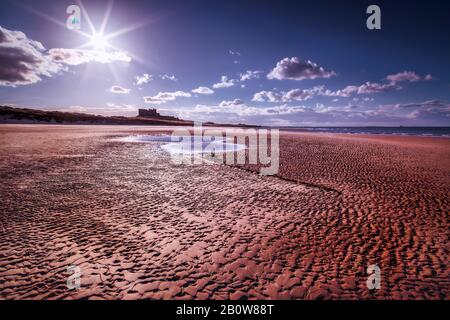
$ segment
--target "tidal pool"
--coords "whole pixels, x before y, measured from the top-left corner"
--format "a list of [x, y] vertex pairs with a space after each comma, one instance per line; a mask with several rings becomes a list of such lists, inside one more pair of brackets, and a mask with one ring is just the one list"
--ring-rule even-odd
[[153, 142], [167, 142], [159, 147], [171, 154], [184, 155], [206, 154], [217, 153], [237, 152], [246, 149], [245, 145], [228, 141], [225, 137], [197, 136], [182, 136], [160, 135], [137, 135], [133, 136], [129, 136], [119, 139], [119, 141], [148, 143]]

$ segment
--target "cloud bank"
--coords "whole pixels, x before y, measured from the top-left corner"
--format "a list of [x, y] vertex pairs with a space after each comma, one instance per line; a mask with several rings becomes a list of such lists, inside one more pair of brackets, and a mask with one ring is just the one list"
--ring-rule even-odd
[[226, 119], [231, 121], [272, 125], [279, 123], [283, 125], [312, 126], [338, 125], [345, 126], [353, 126], [363, 124], [368, 125], [424, 125], [446, 125], [450, 119], [450, 103], [434, 100], [415, 103], [386, 105], [370, 108], [364, 106], [351, 104], [340, 106], [328, 106], [321, 104], [317, 104], [310, 106], [303, 105], [291, 106], [284, 104], [268, 107], [260, 107], [250, 106], [240, 99], [225, 100], [217, 105], [207, 105], [197, 104], [195, 107], [178, 111], [178, 115], [195, 119], [200, 119], [205, 116], [212, 121], [222, 121]]

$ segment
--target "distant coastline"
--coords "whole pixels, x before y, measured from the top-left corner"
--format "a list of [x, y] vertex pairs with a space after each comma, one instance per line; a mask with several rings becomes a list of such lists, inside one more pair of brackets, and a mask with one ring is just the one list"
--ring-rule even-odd
[[365, 134], [388, 135], [415, 136], [445, 137], [450, 137], [450, 127], [409, 127], [405, 126], [395, 127], [368, 126], [366, 127], [279, 127], [280, 130], [291, 132], [306, 132], [333, 133], [356, 134]]

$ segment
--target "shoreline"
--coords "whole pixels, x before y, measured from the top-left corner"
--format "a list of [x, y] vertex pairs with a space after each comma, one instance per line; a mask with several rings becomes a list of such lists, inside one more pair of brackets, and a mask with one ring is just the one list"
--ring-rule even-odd
[[[450, 138], [450, 134], [442, 134], [438, 135], [428, 134], [391, 133], [350, 132], [340, 132], [318, 131], [314, 131], [313, 128], [292, 128], [292, 129], [284, 127], [269, 127], [253, 125], [240, 125], [228, 124], [224, 125], [216, 124], [202, 123], [203, 127], [212, 129], [214, 128], [231, 129], [235, 128], [250, 129], [277, 129], [282, 133], [304, 133], [324, 135], [345, 135], [368, 136], [377, 136], [412, 137], [435, 138]], [[117, 127], [130, 127], [145, 128], [152, 129], [150, 128], [159, 129], [169, 127], [169, 128], [192, 127], [184, 125], [158, 124], [147, 125], [141, 124], [113, 124], [91, 123], [82, 122], [72, 123], [33, 122], [20, 121], [14, 122], [2, 122], [0, 119], [0, 126], [41, 126], [39, 125], [48, 126], [84, 126]], [[405, 127], [408, 128], [425, 128], [430, 129], [441, 128], [450, 129], [450, 127]], [[383, 128], [397, 129], [403, 127], [374, 127], [377, 128]], [[368, 127], [351, 127], [354, 128], [359, 128], [363, 129]], [[346, 127], [331, 127], [334, 128], [348, 128]]]

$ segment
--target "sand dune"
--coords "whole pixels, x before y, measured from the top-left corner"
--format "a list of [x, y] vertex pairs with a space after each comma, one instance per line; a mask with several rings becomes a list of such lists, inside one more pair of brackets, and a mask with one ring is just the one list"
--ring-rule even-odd
[[[157, 142], [149, 144], [120, 142], [112, 138], [133, 133], [150, 133], [150, 128], [83, 126], [0, 126], [0, 271], [0, 299], [142, 299], [346, 299], [369, 298], [420, 299], [449, 299], [449, 231], [450, 139], [438, 138], [387, 137], [286, 133], [281, 136], [280, 172], [278, 177], [263, 177], [251, 172], [255, 166], [233, 167], [223, 165], [175, 166]], [[372, 264], [378, 264], [382, 273], [381, 290], [371, 290], [366, 287], [366, 267]], [[69, 290], [66, 285], [69, 265], [78, 266], [82, 273], [80, 289]]]

